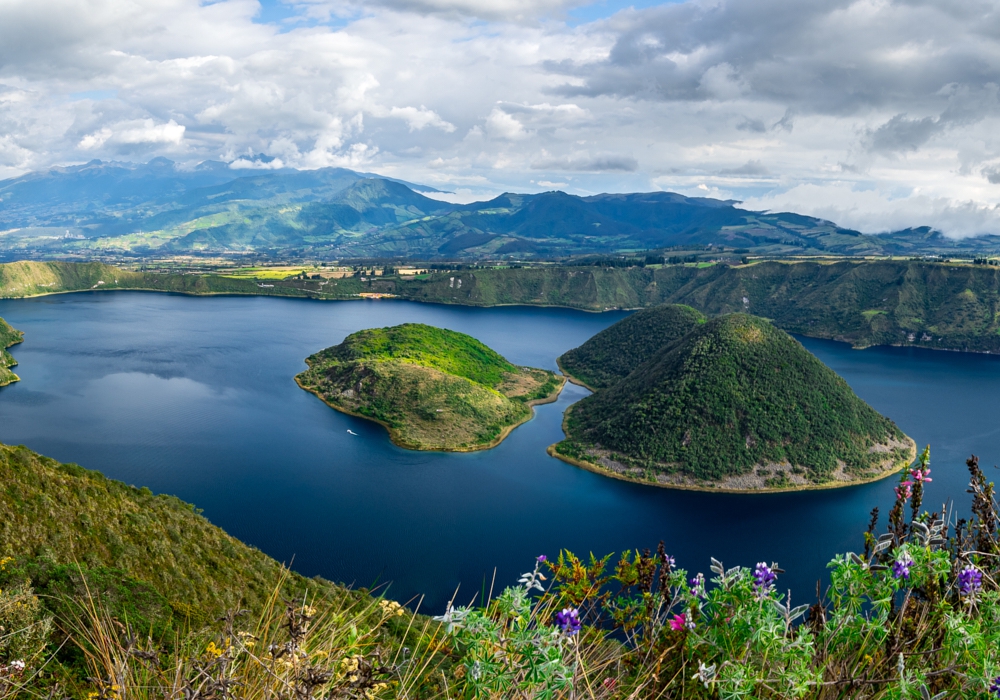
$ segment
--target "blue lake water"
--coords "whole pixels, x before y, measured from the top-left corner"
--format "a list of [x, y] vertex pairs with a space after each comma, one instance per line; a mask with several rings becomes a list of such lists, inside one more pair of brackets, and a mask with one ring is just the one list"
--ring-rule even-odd
[[[598, 554], [655, 546], [661, 538], [683, 568], [707, 572], [709, 555], [732, 565], [776, 560], [788, 572], [780, 581], [800, 603], [810, 599], [833, 554], [858, 548], [872, 506], [889, 511], [894, 480], [830, 491], [745, 496], [674, 491], [614, 481], [549, 458], [544, 448], [560, 439], [564, 408], [587, 393], [569, 384], [557, 403], [536, 408], [536, 416], [493, 450], [467, 454], [420, 453], [394, 447], [381, 426], [335, 412], [296, 386], [292, 378], [305, 367], [303, 358], [359, 329], [414, 321], [472, 334], [518, 364], [556, 369], [555, 358], [625, 315], [523, 307], [480, 309], [389, 301], [325, 302], [263, 298], [209, 297], [117, 292], [76, 294], [0, 302], [0, 315], [27, 335], [13, 350], [22, 382], [0, 390], [0, 439], [195, 503], [213, 523], [304, 573], [364, 586], [392, 581], [388, 594], [402, 601], [425, 594], [424, 611], [439, 611], [458, 585], [465, 600], [496, 575], [498, 586], [510, 583], [542, 553], [552, 556], [561, 548]], [[934, 481], [927, 493], [928, 506], [953, 499], [965, 507], [966, 457], [974, 451], [987, 466], [1000, 462], [1000, 357], [894, 348], [853, 351], [845, 344], [802, 338], [804, 345], [846, 379], [861, 397], [894, 420], [921, 445], [931, 443]]]

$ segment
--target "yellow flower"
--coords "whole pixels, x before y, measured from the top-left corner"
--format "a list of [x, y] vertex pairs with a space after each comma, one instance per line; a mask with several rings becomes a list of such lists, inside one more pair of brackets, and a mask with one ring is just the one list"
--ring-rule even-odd
[[223, 653], [223, 651], [217, 647], [213, 640], [213, 642], [210, 642], [206, 648], [206, 653], [216, 658], [220, 657]]
[[382, 608], [383, 614], [389, 617], [396, 616], [401, 616], [405, 614], [405, 608], [395, 601], [383, 599], [379, 600], [380, 608]]

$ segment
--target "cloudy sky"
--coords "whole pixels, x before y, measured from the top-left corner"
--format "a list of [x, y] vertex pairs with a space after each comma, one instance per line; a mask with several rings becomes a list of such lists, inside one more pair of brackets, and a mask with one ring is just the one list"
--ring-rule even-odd
[[0, 0], [0, 177], [94, 159], [143, 160], [162, 155], [189, 166], [206, 159], [224, 159], [238, 168], [264, 164], [253, 155], [270, 155], [269, 164], [306, 168], [345, 166], [427, 183], [468, 201], [507, 190], [576, 192], [667, 190], [742, 200], [751, 208], [791, 210], [821, 216], [869, 232], [927, 224], [957, 236], [1000, 230], [1000, 2], [983, 0], [688, 0], [684, 2], [545, 0]]

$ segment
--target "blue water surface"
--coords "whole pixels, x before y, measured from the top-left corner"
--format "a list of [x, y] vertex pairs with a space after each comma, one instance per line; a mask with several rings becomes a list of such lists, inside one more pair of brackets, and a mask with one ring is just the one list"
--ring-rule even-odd
[[[25, 333], [25, 343], [13, 348], [22, 382], [0, 390], [0, 439], [195, 503], [212, 522], [301, 572], [361, 586], [391, 582], [388, 595], [404, 602], [423, 594], [423, 611], [438, 612], [461, 583], [460, 599], [467, 600], [495, 577], [498, 585], [510, 584], [542, 553], [552, 556], [562, 548], [599, 554], [655, 546], [661, 538], [683, 568], [707, 572], [709, 555], [732, 565], [776, 560], [788, 572], [779, 581], [799, 603], [812, 600], [817, 580], [826, 580], [826, 564], [835, 553], [857, 549], [872, 506], [891, 507], [893, 481], [830, 491], [745, 496], [675, 491], [625, 483], [583, 471], [547, 456], [544, 448], [561, 439], [561, 413], [587, 391], [569, 384], [557, 403], [538, 407], [535, 417], [493, 450], [466, 454], [413, 452], [394, 447], [381, 426], [335, 412], [293, 383], [305, 357], [360, 329], [414, 321], [470, 333], [518, 364], [556, 369], [555, 358], [626, 315], [528, 307], [474, 308], [393, 301], [322, 302], [255, 297], [199, 297], [135, 292], [103, 292], [0, 301], [0, 315]], [[805, 346], [845, 378], [860, 396], [894, 420], [920, 444], [931, 443], [934, 481], [926, 498], [931, 506], [953, 499], [965, 506], [966, 456], [975, 451], [988, 466], [1000, 461], [1000, 357], [894, 348], [856, 351], [841, 343], [801, 338]]]

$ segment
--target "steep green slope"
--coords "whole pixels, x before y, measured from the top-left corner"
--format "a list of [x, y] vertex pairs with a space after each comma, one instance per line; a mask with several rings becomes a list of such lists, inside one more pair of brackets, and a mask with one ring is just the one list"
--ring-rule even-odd
[[505, 270], [482, 270], [431, 276], [427, 279], [375, 283], [408, 299], [475, 305], [522, 304], [558, 305], [593, 310], [648, 307], [664, 303], [686, 304], [710, 316], [744, 311], [768, 318], [785, 331], [849, 342], [858, 347], [886, 344], [1000, 353], [1000, 269], [990, 266], [899, 261], [843, 262], [830, 263], [796, 263], [770, 262], [734, 267], [722, 265], [701, 268], [676, 264], [659, 268], [589, 268], [557, 267]]
[[19, 343], [23, 341], [23, 333], [12, 328], [4, 319], [0, 318], [0, 387], [5, 386], [13, 382], [18, 381], [18, 377], [9, 369], [17, 364], [16, 360], [7, 352], [6, 348]]
[[563, 384], [551, 371], [517, 367], [475, 339], [464, 334], [420, 324], [404, 324], [396, 327], [367, 330], [351, 334], [342, 343], [307, 358], [308, 370], [295, 377], [298, 384], [338, 410], [376, 420], [388, 428], [394, 443], [413, 449], [466, 451], [491, 447], [500, 442], [514, 427], [531, 417], [531, 404], [554, 400]]
[[[282, 568], [277, 561], [227, 535], [179, 499], [132, 487], [72, 464], [62, 464], [24, 448], [0, 445], [0, 558], [11, 557], [34, 578], [33, 585], [44, 588], [59, 567], [80, 565], [100, 578], [116, 580], [131, 592], [152, 589], [154, 599], [162, 599], [179, 619], [201, 624], [240, 604], [257, 610], [263, 604], [278, 583]], [[334, 595], [339, 591], [329, 584], [291, 575], [287, 593], [311, 588], [321, 595]]]
[[716, 265], [705, 267], [670, 265], [659, 268], [546, 267], [507, 269], [482, 269], [432, 274], [423, 279], [375, 278], [364, 282], [354, 277], [328, 283], [318, 280], [257, 280], [205, 275], [134, 272], [96, 263], [28, 262], [0, 264], [0, 297], [15, 298], [63, 291], [133, 289], [199, 294], [253, 294], [325, 299], [356, 299], [360, 293], [390, 294], [417, 301], [482, 306], [507, 304], [554, 305], [596, 311], [650, 307], [666, 303], [687, 305], [709, 316], [745, 311], [771, 319], [779, 328], [794, 333], [849, 342], [858, 347], [882, 344], [1000, 353], [1000, 269], [993, 266], [902, 261], [835, 262], [766, 262], [740, 266]]
[[664, 347], [684, 336], [698, 324], [705, 321], [704, 315], [688, 306], [669, 304], [639, 311], [595, 335], [579, 347], [569, 351], [557, 359], [564, 372], [595, 390], [606, 389], [621, 380]]
[[594, 394], [575, 405], [566, 420], [568, 439], [556, 447], [557, 452], [630, 477], [651, 478], [658, 483], [693, 486], [714, 485], [732, 489], [750, 490], [823, 484], [842, 484], [884, 476], [909, 463], [915, 447], [891, 421], [876, 412], [856, 396], [845, 382], [793, 339], [763, 319], [743, 314], [731, 314], [708, 321], [660, 352], [612, 388]]

